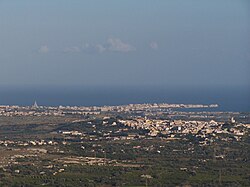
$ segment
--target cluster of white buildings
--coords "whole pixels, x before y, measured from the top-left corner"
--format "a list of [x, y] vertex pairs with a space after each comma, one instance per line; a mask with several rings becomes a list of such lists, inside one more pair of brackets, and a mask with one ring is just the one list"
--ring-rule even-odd
[[47, 106], [38, 106], [36, 102], [33, 106], [18, 106], [0, 105], [0, 116], [47, 116], [51, 115], [58, 116], [63, 116], [68, 114], [73, 115], [82, 115], [99, 114], [102, 112], [125, 112], [142, 111], [159, 110], [175, 108], [209, 108], [218, 107], [218, 105], [216, 104], [209, 105], [205, 105], [179, 104], [169, 104], [165, 103], [155, 104], [157, 103], [151, 104], [134, 104], [115, 106], [99, 106], [101, 107], [93, 106], [89, 107], [79, 106], [61, 106], [55, 107], [51, 106], [45, 107]]
[[171, 135], [171, 137], [172, 137], [177, 134], [184, 134], [203, 135], [205, 136], [211, 134], [215, 135], [218, 134], [231, 134], [237, 136], [243, 136], [246, 132], [247, 134], [247, 129], [250, 126], [245, 126], [247, 128], [237, 128], [240, 127], [244, 127], [244, 126], [244, 124], [229, 123], [233, 126], [231, 128], [227, 128], [224, 123], [212, 120], [208, 122], [206, 121], [195, 121], [175, 120], [171, 121], [167, 120], [152, 120], [141, 118], [135, 118], [137, 119], [129, 120], [119, 120], [119, 122], [126, 126], [136, 129], [144, 129], [149, 131], [148, 135], [152, 136], [156, 136], [159, 134]]
[[58, 142], [50, 140], [51, 141], [40, 140], [36, 140], [22, 141], [6, 140], [0, 140], [0, 145], [2, 145], [6, 146], [6, 147], [15, 145], [16, 146], [35, 146], [50, 145], [58, 145]]

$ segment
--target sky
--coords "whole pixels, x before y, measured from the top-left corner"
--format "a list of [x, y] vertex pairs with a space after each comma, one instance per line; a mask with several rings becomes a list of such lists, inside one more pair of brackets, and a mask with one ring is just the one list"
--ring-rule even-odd
[[199, 87], [204, 86], [208, 87], [215, 86], [233, 86], [250, 87], [250, 2], [246, 0], [136, 0], [72, 0], [0, 0], [0, 86], [126, 86], [134, 86], [139, 87], [156, 85], [163, 87], [173, 86], [177, 87], [188, 86]]

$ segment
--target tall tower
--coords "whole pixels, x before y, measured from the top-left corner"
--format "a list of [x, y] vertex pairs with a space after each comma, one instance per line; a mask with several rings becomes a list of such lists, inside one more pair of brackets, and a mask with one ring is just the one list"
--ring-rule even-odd
[[32, 107], [33, 108], [39, 108], [39, 106], [38, 106], [36, 101], [35, 101]]

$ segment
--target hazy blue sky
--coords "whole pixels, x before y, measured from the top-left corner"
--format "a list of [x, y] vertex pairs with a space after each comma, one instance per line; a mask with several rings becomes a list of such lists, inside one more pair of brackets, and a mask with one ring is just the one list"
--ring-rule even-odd
[[102, 85], [113, 86], [119, 85], [124, 86], [143, 86], [147, 85], [172, 86], [187, 86], [191, 85], [198, 86], [221, 86], [250, 86], [250, 0], [87, 0], [0, 0], [0, 85], [65, 85], [98, 86]]

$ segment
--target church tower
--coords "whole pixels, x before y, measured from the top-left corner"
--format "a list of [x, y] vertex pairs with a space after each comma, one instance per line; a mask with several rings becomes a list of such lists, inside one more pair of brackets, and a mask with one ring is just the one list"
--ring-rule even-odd
[[37, 109], [38, 108], [40, 107], [38, 106], [36, 101], [35, 101], [32, 107], [33, 108]]

